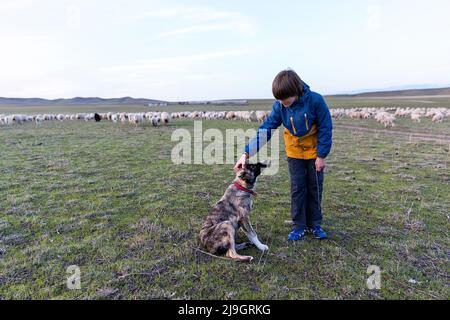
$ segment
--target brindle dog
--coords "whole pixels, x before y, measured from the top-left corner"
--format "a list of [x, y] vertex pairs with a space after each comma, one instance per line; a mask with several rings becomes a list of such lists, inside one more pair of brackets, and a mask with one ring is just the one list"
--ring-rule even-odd
[[229, 186], [220, 200], [211, 209], [205, 220], [199, 236], [200, 243], [204, 249], [213, 254], [226, 254], [227, 257], [241, 261], [250, 262], [254, 257], [239, 255], [236, 251], [246, 248], [250, 243], [235, 244], [235, 235], [237, 230], [241, 228], [253, 244], [261, 251], [267, 251], [268, 247], [260, 242], [250, 222], [249, 217], [252, 206], [252, 199], [256, 194], [253, 190], [255, 187], [256, 181], [261, 172], [262, 168], [268, 167], [266, 163], [249, 164], [247, 163], [237, 172], [235, 181]]

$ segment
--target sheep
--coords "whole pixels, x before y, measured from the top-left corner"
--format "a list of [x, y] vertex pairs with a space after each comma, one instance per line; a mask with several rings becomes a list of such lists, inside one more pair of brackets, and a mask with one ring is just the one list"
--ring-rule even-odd
[[169, 113], [165, 112], [162, 112], [161, 115], [161, 120], [166, 126], [169, 123], [170, 117]]
[[256, 118], [258, 122], [262, 122], [266, 120], [267, 116], [266, 112], [264, 111], [256, 111]]
[[417, 113], [411, 113], [411, 117], [412, 121], [417, 122], [419, 122], [420, 124], [421, 120], [421, 115]]
[[11, 123], [16, 123], [21, 124], [27, 121], [28, 120], [26, 115], [16, 114], [15, 114], [11, 116]]
[[12, 125], [14, 122], [14, 117], [13, 115], [9, 115], [5, 117], [4, 120], [5, 124], [10, 125]]
[[134, 124], [136, 126], [144, 121], [144, 115], [142, 114], [136, 113], [132, 113], [128, 115], [128, 119], [130, 123]]
[[387, 112], [381, 111], [383, 112], [380, 112], [375, 115], [375, 119], [376, 121], [381, 123], [382, 124], [386, 127], [390, 126], [393, 127], [396, 125], [394, 123], [395, 119], [395, 115], [391, 114]]
[[437, 111], [433, 108], [431, 108], [427, 109], [427, 111], [425, 117], [429, 118], [433, 118], [435, 116], [436, 112]]
[[119, 115], [119, 119], [122, 124], [126, 122], [128, 119], [128, 114], [124, 113], [120, 113]]
[[88, 113], [90, 114], [86, 114], [84, 120], [87, 121], [94, 120], [95, 118], [95, 114], [93, 113]]
[[119, 120], [119, 115], [117, 114], [112, 114], [111, 116], [111, 120], [113, 123], [117, 123]]
[[435, 114], [432, 119], [432, 122], [437, 123], [442, 123], [444, 118], [444, 114], [442, 113], [439, 112], [435, 113]]
[[154, 114], [153, 112], [148, 112], [144, 114], [144, 118], [148, 120], [148, 121], [152, 121], [151, 120]]
[[256, 121], [256, 115], [255, 111], [245, 111], [240, 114], [242, 119], [246, 122], [249, 122]]
[[346, 114], [344, 109], [330, 109], [330, 113], [333, 118], [343, 118]]
[[191, 113], [190, 116], [191, 119], [198, 119], [202, 117], [201, 113], [197, 111], [195, 111]]
[[159, 125], [161, 121], [161, 119], [158, 115], [154, 115], [156, 116], [152, 117], [151, 121], [153, 126], [155, 126], [155, 127]]
[[217, 119], [225, 119], [226, 116], [226, 112], [224, 111], [220, 111], [222, 112], [218, 112], [217, 115]]
[[39, 124], [45, 121], [45, 120], [44, 116], [38, 115], [35, 119], [36, 124]]
[[360, 111], [351, 111], [349, 115], [351, 119], [362, 119], [362, 115]]

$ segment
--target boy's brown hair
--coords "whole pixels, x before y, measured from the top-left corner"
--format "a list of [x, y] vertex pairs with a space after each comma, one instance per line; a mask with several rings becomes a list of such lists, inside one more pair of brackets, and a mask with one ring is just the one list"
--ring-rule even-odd
[[278, 73], [274, 80], [272, 84], [272, 91], [275, 99], [279, 100], [283, 100], [290, 97], [296, 96], [301, 97], [303, 94], [303, 89], [304, 83], [301, 79], [296, 72], [290, 69], [282, 71]]

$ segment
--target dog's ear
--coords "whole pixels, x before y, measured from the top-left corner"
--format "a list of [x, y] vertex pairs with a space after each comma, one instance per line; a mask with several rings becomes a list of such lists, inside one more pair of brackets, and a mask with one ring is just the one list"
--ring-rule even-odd
[[271, 162], [265, 161], [261, 162], [258, 162], [257, 165], [261, 168], [265, 168], [269, 167], [270, 163]]

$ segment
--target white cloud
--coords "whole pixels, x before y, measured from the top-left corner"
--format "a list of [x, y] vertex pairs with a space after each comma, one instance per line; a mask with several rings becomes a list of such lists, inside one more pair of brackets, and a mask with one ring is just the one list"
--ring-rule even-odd
[[248, 49], [239, 49], [235, 50], [221, 51], [181, 56], [162, 58], [139, 60], [131, 63], [121, 64], [111, 66], [101, 67], [99, 71], [108, 72], [137, 72], [135, 73], [150, 71], [158, 71], [165, 72], [185, 70], [189, 70], [191, 66], [195, 63], [222, 58], [239, 56], [251, 53], [252, 51]]
[[[183, 100], [187, 98], [201, 97], [201, 93], [206, 97], [213, 89], [218, 90], [231, 78], [232, 78], [224, 66], [240, 57], [251, 54], [254, 51], [247, 49], [218, 51], [188, 55], [139, 60], [121, 64], [100, 67], [97, 71], [97, 75], [99, 79], [104, 79], [99, 81], [103, 87], [109, 86], [109, 90], [118, 96], [125, 95], [148, 96], [159, 99], [176, 100], [176, 99]], [[212, 79], [219, 79], [220, 84], [210, 87]], [[208, 88], [206, 92], [200, 88]]]
[[224, 73], [218, 73], [214, 74], [190, 74], [186, 76], [185, 77], [186, 80], [200, 80], [215, 79], [224, 77], [227, 75]]
[[2, 39], [2, 47], [6, 49], [0, 50], [0, 67], [2, 79], [6, 79], [10, 81], [18, 81], [31, 78], [35, 79], [48, 73], [55, 69], [63, 67], [64, 64], [60, 47], [54, 44], [49, 37], [42, 35], [14, 34], [0, 34], [0, 39]]
[[240, 32], [242, 34], [251, 35], [255, 35], [255, 30], [252, 25], [246, 22], [236, 21], [229, 21], [231, 22], [198, 25], [194, 25], [186, 27], [175, 29], [165, 32], [163, 32], [157, 35], [158, 38], [164, 38], [172, 36], [187, 34], [192, 33], [202, 33], [216, 31], [222, 31], [227, 30]]
[[2, 0], [0, 4], [0, 14], [10, 14], [14, 12], [16, 12], [22, 9], [31, 7], [35, 2], [34, 0]]
[[222, 11], [210, 8], [203, 7], [183, 6], [175, 6], [171, 7], [166, 7], [144, 12], [143, 13], [122, 19], [127, 22], [151, 18], [152, 19], [162, 19], [176, 21], [180, 21], [185, 25], [181, 27], [162, 32], [158, 36], [159, 38], [194, 33], [202, 33], [206, 32], [230, 30], [244, 35], [251, 36], [256, 35], [256, 26], [254, 22], [251, 18], [237, 11]]

